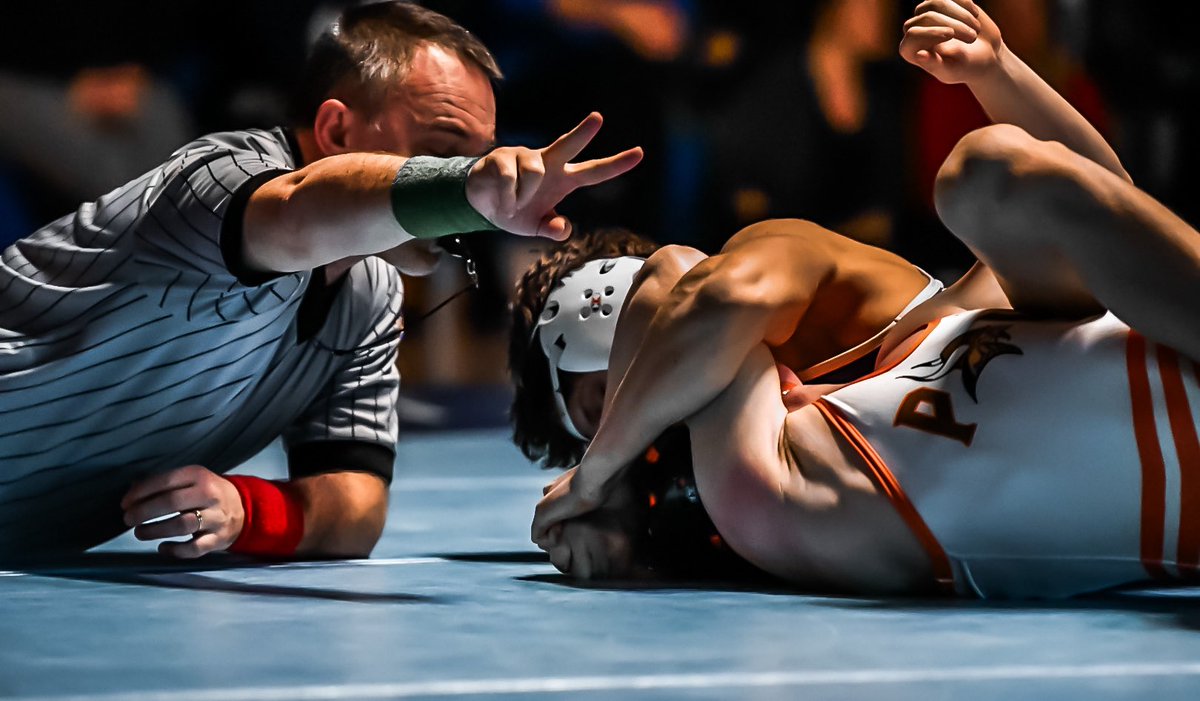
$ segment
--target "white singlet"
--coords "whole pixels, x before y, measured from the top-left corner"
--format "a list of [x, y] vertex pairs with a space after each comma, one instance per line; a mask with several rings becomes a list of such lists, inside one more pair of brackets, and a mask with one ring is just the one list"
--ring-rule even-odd
[[1137, 334], [1110, 314], [1078, 323], [1022, 320], [1011, 311], [981, 310], [949, 316], [930, 326], [911, 354], [819, 400], [817, 406], [834, 428], [852, 444], [931, 556], [939, 582], [958, 591], [984, 597], [1057, 597], [1089, 592], [1146, 579], [1194, 578], [1200, 565], [1200, 441], [1196, 438], [1200, 406], [1200, 371], [1196, 363]]

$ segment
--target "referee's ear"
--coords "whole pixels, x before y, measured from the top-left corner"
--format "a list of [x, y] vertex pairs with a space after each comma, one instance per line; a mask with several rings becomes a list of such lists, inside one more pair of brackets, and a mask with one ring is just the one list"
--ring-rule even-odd
[[355, 116], [347, 105], [339, 100], [330, 98], [324, 101], [318, 108], [314, 121], [313, 133], [316, 144], [322, 157], [346, 153], [351, 150], [350, 141], [350, 129]]

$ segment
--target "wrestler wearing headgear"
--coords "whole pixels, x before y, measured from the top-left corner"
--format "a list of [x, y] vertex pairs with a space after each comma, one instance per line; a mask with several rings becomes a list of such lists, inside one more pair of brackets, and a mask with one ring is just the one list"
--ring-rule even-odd
[[[634, 462], [631, 484], [636, 532], [632, 536], [635, 560], [650, 571], [679, 576], [730, 577], [753, 573], [753, 568], [726, 546], [702, 506], [692, 469], [691, 452], [686, 426], [678, 425], [669, 429]], [[548, 363], [548, 373], [559, 420], [564, 430], [582, 442], [590, 439], [573, 422], [564, 391], [580, 374], [606, 373], [618, 319], [645, 259], [634, 255], [590, 260], [561, 277], [547, 298], [533, 333]]]
[[[581, 464], [551, 484], [535, 515], [532, 536], [560, 569], [583, 577], [594, 564], [584, 542], [567, 537], [571, 521], [605, 504], [630, 463], [665, 428], [681, 420], [691, 427], [698, 483], [714, 521], [734, 550], [770, 572], [802, 584], [846, 591], [909, 592], [944, 586], [981, 595], [1059, 595], [1092, 590], [1195, 568], [1197, 531], [1188, 506], [1162, 514], [1144, 506], [1189, 497], [1155, 489], [1163, 467], [1150, 458], [1169, 452], [1147, 396], [1194, 396], [1200, 341], [1195, 291], [1200, 283], [1200, 234], [1131, 185], [1114, 152], [1097, 132], [1002, 44], [995, 24], [972, 2], [928, 0], [907, 25], [901, 53], [945, 82], [966, 82], [998, 124], [962, 140], [938, 177], [938, 206], [944, 222], [982, 258], [967, 279], [992, 295], [983, 305], [969, 297], [963, 281], [903, 318], [882, 347], [891, 354], [875, 374], [840, 391], [782, 384], [770, 361], [810, 320], [827, 318], [813, 307], [821, 289], [858, 262], [853, 258], [821, 259], [812, 229], [788, 234], [775, 222], [734, 237], [721, 256], [743, 247], [778, 248], [773, 269], [729, 268], [729, 258], [685, 262], [655, 253], [627, 307], [610, 357], [609, 384], [615, 388]], [[1027, 528], [1056, 496], [1080, 483], [1072, 453], [1107, 471], [1091, 491], [1073, 500], [1068, 528]], [[771, 303], [790, 275], [815, 267], [821, 284], [798, 309]], [[1176, 451], [1192, 446], [1199, 421], [1175, 400], [1171, 425]], [[1043, 325], [976, 312], [947, 316], [945, 312], [1008, 306], [1063, 321]], [[1081, 423], [1029, 421], [1040, 405], [1072, 400]], [[965, 483], [957, 453], [942, 448], [956, 442], [982, 457], [973, 466], [1005, 465]], [[1154, 498], [1145, 502], [1123, 485], [1140, 477]], [[995, 440], [995, 416], [1022, 424]], [[1135, 401], [1114, 403], [1096, 388], [1130, 393]], [[915, 325], [943, 317], [925, 334], [909, 337]], [[809, 245], [780, 253], [778, 247], [805, 236]], [[1107, 425], [1103, 452], [1091, 426]], [[1096, 317], [1113, 308], [1137, 333], [1110, 316]], [[1151, 353], [1142, 334], [1164, 345]], [[1066, 372], [1072, 362], [1093, 375]]]
[[[708, 258], [697, 250], [676, 246], [662, 248], [624, 231], [605, 231], [577, 237], [554, 248], [527, 272], [517, 288], [509, 363], [516, 389], [513, 407], [514, 439], [531, 459], [542, 459], [550, 467], [576, 464], [594, 432], [604, 405], [612, 344], [632, 292], [650, 278], [657, 283], [701, 263], [704, 269], [720, 271], [767, 270], [780, 284], [773, 289], [782, 308], [801, 298], [812, 311], [804, 328], [777, 343], [780, 371], [799, 387], [799, 376], [821, 384], [818, 376], [854, 378], [870, 370], [884, 334], [900, 316], [938, 292], [942, 285], [899, 257], [798, 220], [776, 220], [753, 226], [735, 236], [720, 255]], [[627, 498], [638, 518], [626, 526], [643, 563], [658, 571], [722, 577], [745, 574], [749, 567], [729, 550], [705, 511], [694, 481], [687, 428], [680, 424], [663, 428], [633, 460]], [[803, 256], [815, 269], [838, 258], [856, 261], [841, 267], [845, 274], [824, 287], [804, 271], [779, 265], [790, 256]], [[703, 345], [723, 343], [719, 333], [697, 341]], [[634, 317], [654, 311], [634, 308]]]

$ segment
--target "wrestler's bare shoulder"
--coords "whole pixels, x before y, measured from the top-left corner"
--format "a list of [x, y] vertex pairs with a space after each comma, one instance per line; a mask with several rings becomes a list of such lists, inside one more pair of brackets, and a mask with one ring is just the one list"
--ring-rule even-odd
[[748, 226], [740, 230], [729, 239], [722, 249], [721, 253], [730, 253], [744, 249], [766, 247], [780, 251], [803, 252], [811, 256], [836, 260], [848, 257], [854, 259], [865, 257], [872, 260], [883, 261], [911, 267], [904, 259], [883, 249], [863, 243], [837, 233], [809, 220], [795, 219], [768, 219]]
[[869, 339], [891, 324], [900, 313], [928, 284], [928, 277], [912, 264], [890, 252], [855, 241], [808, 221], [793, 219], [765, 220], [741, 230], [727, 243], [720, 256], [725, 266], [746, 272], [746, 279], [769, 279], [777, 289], [792, 291], [787, 296], [804, 300], [804, 311], [786, 331], [770, 341], [778, 361], [795, 369], [805, 368], [839, 354]]
[[795, 219], [771, 219], [746, 227], [730, 238], [720, 255], [727, 260], [754, 259], [787, 269], [791, 274], [804, 276], [814, 284], [836, 291], [848, 286], [883, 293], [889, 296], [906, 297], [905, 302], [924, 287], [928, 279], [920, 270], [904, 259], [888, 251], [850, 239], [810, 221]]

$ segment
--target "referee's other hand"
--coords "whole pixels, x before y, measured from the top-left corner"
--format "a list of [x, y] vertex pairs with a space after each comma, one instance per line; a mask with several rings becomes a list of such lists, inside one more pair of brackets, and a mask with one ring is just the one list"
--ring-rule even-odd
[[159, 544], [158, 551], [163, 554], [186, 559], [197, 558], [210, 552], [227, 549], [240, 535], [245, 515], [239, 493], [231, 482], [202, 466], [191, 465], [148, 477], [134, 484], [121, 501], [125, 524], [134, 528], [134, 536], [140, 540], [155, 540], [184, 537], [189, 540], [168, 540]]

